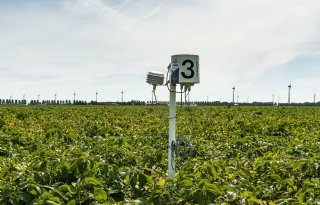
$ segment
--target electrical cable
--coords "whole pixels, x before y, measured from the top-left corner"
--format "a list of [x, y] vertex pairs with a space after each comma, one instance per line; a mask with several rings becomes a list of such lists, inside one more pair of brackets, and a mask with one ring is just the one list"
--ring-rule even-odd
[[169, 78], [169, 72], [170, 70], [168, 66], [168, 69], [166, 77], [166, 81], [165, 85], [167, 88], [169, 92], [182, 93], [180, 92], [184, 93], [186, 91], [182, 92], [183, 91], [179, 92], [170, 90], [169, 85], [168, 87], [169, 82], [170, 82], [168, 78]]
[[[182, 96], [183, 92], [177, 92], [181, 94], [180, 99], [180, 107], [179, 105], [180, 108], [178, 113], [175, 113], [177, 114], [173, 117], [169, 117], [168, 119], [173, 119], [177, 117], [179, 114], [180, 116], [180, 114], [182, 111], [182, 103], [183, 105], [182, 101], [183, 103]], [[182, 90], [182, 86], [180, 89]]]
[[[194, 146], [187, 139], [182, 136], [184, 136], [183, 134], [178, 136], [176, 140], [171, 142], [169, 149], [171, 149], [171, 165], [173, 170], [174, 170], [181, 167], [183, 162], [185, 161], [196, 153], [194, 150]], [[187, 98], [190, 94], [190, 86], [188, 85], [182, 85], [180, 88], [180, 92], [170, 90], [169, 86], [168, 84], [170, 83], [169, 79], [168, 81], [170, 68], [168, 66], [168, 69], [166, 77], [166, 82], [165, 84], [169, 92], [179, 93], [180, 95], [180, 108], [179, 110], [174, 117], [169, 117], [169, 119], [173, 119], [180, 115], [183, 110], [183, 104], [188, 106], [187, 107], [186, 109], [189, 114], [190, 120], [190, 124], [194, 125], [192, 109], [191, 108], [190, 103], [187, 99]], [[184, 103], [183, 100], [183, 93], [184, 95]], [[192, 133], [188, 133], [191, 134], [192, 137]]]
[[[171, 165], [173, 170], [174, 170], [181, 167], [183, 162], [184, 162], [190, 157], [194, 155], [195, 151], [194, 152], [194, 147], [187, 139], [182, 137], [182, 135], [180, 135], [176, 140], [171, 142]], [[175, 165], [174, 163], [175, 161]]]
[[175, 145], [175, 141], [172, 141], [171, 144], [170, 148], [171, 146], [171, 166], [174, 171], [175, 169], [175, 163], [174, 165], [175, 159], [175, 149], [176, 151]]
[[158, 104], [157, 97], [154, 89], [153, 93], [155, 100], [155, 104], [157, 105]]
[[186, 110], [188, 111], [189, 115], [189, 120], [190, 118], [189, 122], [191, 125], [195, 125], [193, 124], [195, 123], [193, 119], [194, 119], [193, 114], [191, 107], [191, 104], [189, 100], [187, 100], [188, 95], [189, 97], [190, 91], [189, 89], [188, 91], [185, 95], [185, 103], [187, 106]]

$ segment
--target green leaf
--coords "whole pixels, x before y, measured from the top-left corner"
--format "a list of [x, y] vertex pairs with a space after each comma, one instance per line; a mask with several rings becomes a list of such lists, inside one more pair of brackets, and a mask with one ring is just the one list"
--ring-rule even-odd
[[254, 196], [252, 197], [251, 197], [247, 200], [250, 202], [254, 202], [258, 204], [260, 204], [260, 201]]
[[24, 192], [20, 194], [20, 199], [25, 202], [28, 203], [30, 203], [32, 199], [32, 198], [31, 194]]
[[204, 204], [205, 200], [205, 193], [203, 193], [203, 191], [199, 189], [194, 193], [193, 198], [194, 198], [194, 202], [197, 204]]
[[73, 186], [70, 186], [66, 184], [62, 185], [58, 188], [61, 192], [63, 192], [73, 194], [77, 193], [76, 192], [76, 190], [74, 190]]
[[306, 192], [301, 192], [303, 193], [299, 193], [297, 196], [297, 198], [300, 203], [304, 202], [304, 199]]
[[107, 199], [107, 195], [103, 188], [94, 188], [94, 198], [98, 201], [106, 200]]
[[274, 180], [279, 181], [281, 180], [281, 177], [280, 176], [276, 174], [272, 174], [271, 176], [270, 174], [270, 178]]
[[85, 182], [89, 184], [96, 185], [100, 185], [101, 184], [98, 180], [93, 177], [87, 177], [86, 179], [85, 177]]
[[241, 168], [240, 173], [242, 176], [246, 177], [250, 176], [250, 172], [246, 169], [245, 168]]
[[294, 185], [294, 180], [293, 180], [290, 178], [286, 178], [285, 180], [289, 185], [293, 187]]
[[146, 184], [151, 182], [152, 181], [151, 177], [146, 175], [147, 174], [141, 173], [139, 175], [139, 183], [141, 187], [142, 185], [142, 187], [146, 185]]
[[161, 186], [159, 187], [164, 187], [164, 186], [166, 182], [166, 180], [164, 178], [160, 177], [158, 183], [157, 181], [157, 185]]
[[205, 184], [203, 188], [207, 190], [209, 190], [215, 194], [221, 194], [221, 193], [220, 189], [214, 184], [206, 183]]
[[218, 177], [217, 171], [215, 166], [212, 166], [208, 165], [207, 168], [208, 173], [212, 176], [215, 181]]
[[181, 181], [182, 188], [183, 187], [188, 187], [193, 186], [193, 182], [192, 181], [188, 179], [185, 179]]
[[59, 205], [61, 204], [56, 202], [49, 200], [44, 201], [47, 203], [45, 204], [52, 205]]
[[76, 205], [76, 201], [73, 199], [66, 204], [68, 205]]
[[245, 191], [245, 193], [244, 191], [242, 195], [245, 197], [251, 197], [255, 196], [254, 193], [247, 191]]

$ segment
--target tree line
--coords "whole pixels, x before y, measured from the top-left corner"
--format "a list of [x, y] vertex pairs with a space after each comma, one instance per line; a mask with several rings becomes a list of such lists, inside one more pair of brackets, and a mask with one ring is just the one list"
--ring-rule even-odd
[[[79, 100], [41, 100], [43, 101], [36, 100], [32, 100], [28, 102], [24, 98], [23, 100], [13, 99], [0, 99], [0, 105], [167, 105], [170, 103], [167, 101], [144, 101], [134, 100], [123, 102], [113, 102], [109, 101], [105, 102], [90, 101], [90, 102]], [[282, 103], [262, 102], [242, 103], [238, 103], [215, 101], [192, 101], [188, 102], [182, 101], [177, 101], [176, 103], [178, 107], [182, 105], [199, 106], [320, 106], [320, 102], [310, 103], [312, 102], [294, 103]]]

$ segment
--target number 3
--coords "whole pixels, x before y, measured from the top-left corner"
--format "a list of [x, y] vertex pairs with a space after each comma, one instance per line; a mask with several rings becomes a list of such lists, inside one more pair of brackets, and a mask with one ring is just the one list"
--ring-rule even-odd
[[193, 61], [189, 60], [186, 60], [182, 62], [182, 66], [185, 66], [188, 62], [190, 65], [191, 66], [187, 67], [187, 71], [188, 70], [191, 72], [190, 75], [186, 75], [185, 72], [182, 72], [181, 75], [185, 78], [189, 79], [194, 77], [194, 73], [195, 74], [193, 69], [194, 65]]

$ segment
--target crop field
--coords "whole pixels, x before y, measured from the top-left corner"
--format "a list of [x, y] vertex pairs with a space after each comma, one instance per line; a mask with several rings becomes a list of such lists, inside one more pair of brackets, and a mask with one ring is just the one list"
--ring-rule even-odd
[[0, 204], [11, 204], [15, 205], [26, 204], [65, 204], [69, 205], [84, 204], [243, 204], [320, 204], [320, 108], [306, 107], [188, 107], [177, 108], [177, 136], [184, 144], [178, 153], [175, 180], [167, 180], [168, 134], [168, 111], [166, 106], [35, 106], [15, 107], [3, 106], [0, 110]]

